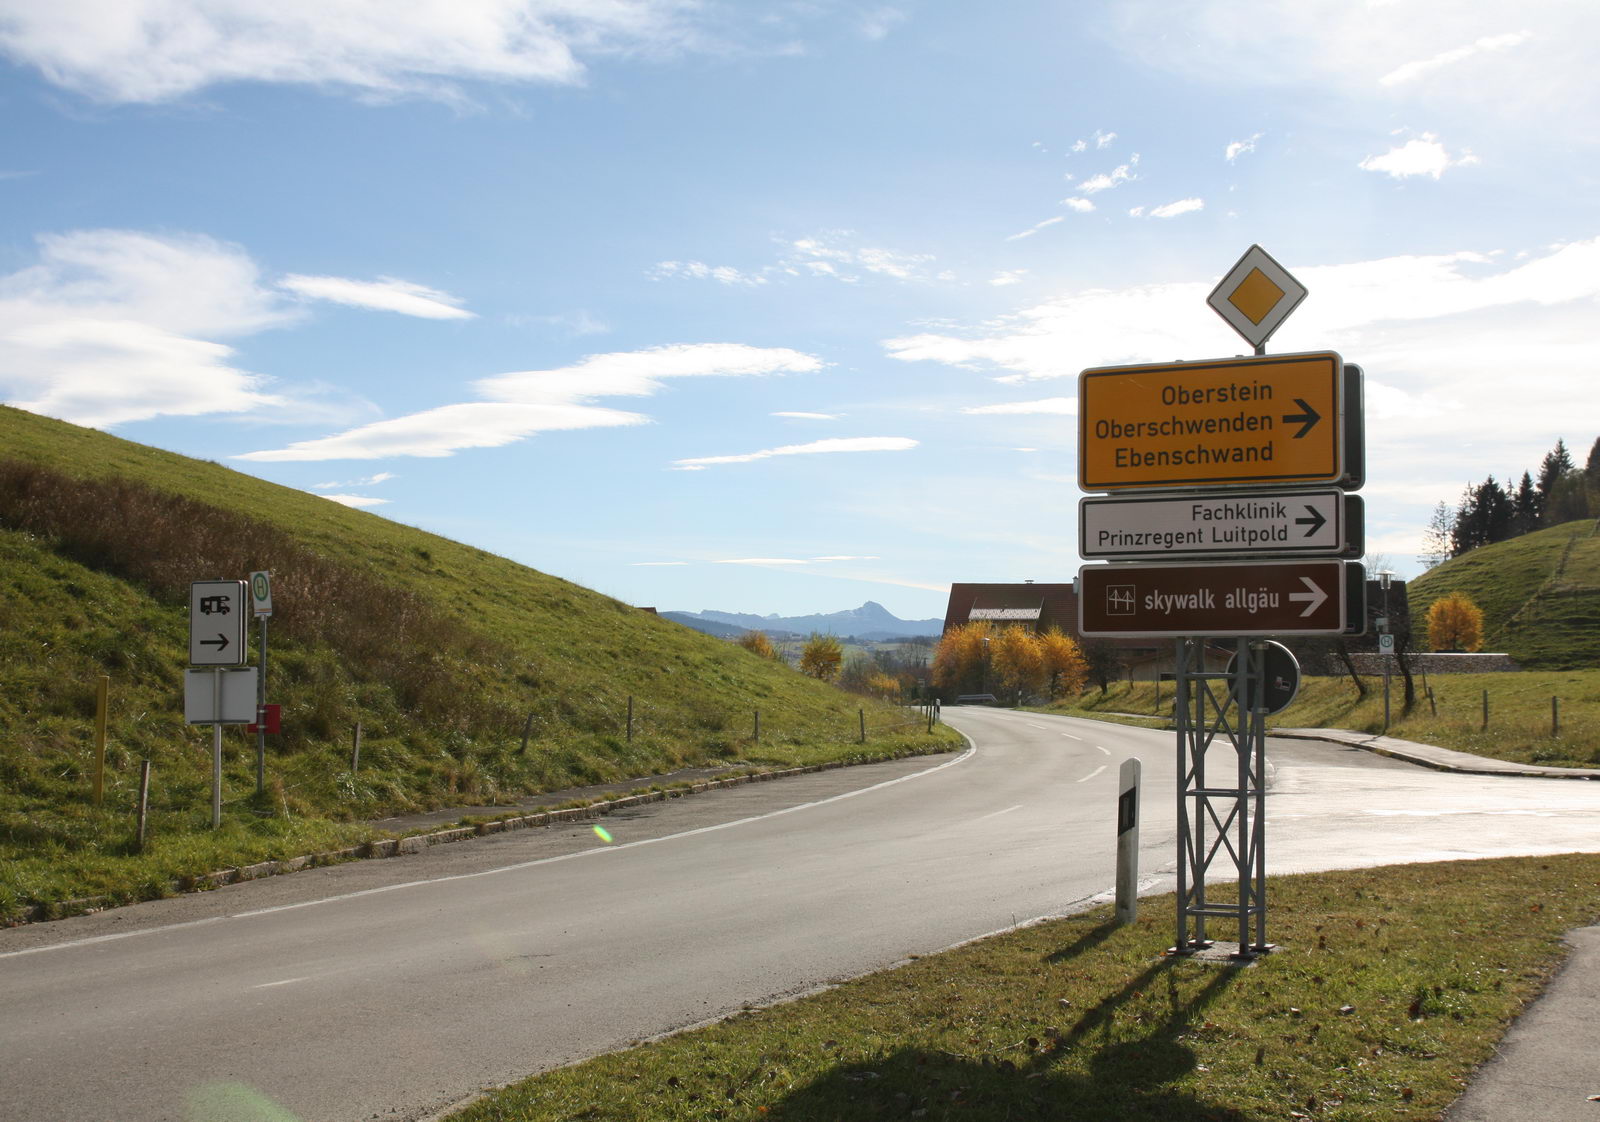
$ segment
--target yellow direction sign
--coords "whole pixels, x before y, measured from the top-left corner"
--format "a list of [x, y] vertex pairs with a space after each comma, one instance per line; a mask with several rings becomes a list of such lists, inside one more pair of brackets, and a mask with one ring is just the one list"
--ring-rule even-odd
[[1196, 487], [1222, 484], [1339, 483], [1344, 479], [1344, 363], [1334, 351], [1171, 364], [1086, 369], [1079, 376], [1079, 486], [1086, 491]]
[[1258, 245], [1252, 245], [1207, 298], [1207, 303], [1260, 353], [1266, 341], [1307, 295], [1307, 289]]

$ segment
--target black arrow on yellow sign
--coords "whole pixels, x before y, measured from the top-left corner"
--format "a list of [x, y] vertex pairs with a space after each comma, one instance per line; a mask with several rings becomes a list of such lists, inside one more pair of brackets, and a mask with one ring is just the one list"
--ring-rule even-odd
[[1282, 419], [1286, 424], [1302, 424], [1300, 430], [1293, 434], [1293, 439], [1302, 439], [1321, 419], [1321, 415], [1316, 412], [1314, 408], [1303, 399], [1295, 398], [1295, 404], [1302, 410], [1300, 414], [1284, 415]]

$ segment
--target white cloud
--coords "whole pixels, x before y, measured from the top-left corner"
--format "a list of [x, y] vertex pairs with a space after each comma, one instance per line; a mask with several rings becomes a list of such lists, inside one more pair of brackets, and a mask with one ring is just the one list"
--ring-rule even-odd
[[842, 415], [816, 412], [794, 411], [778, 411], [770, 414], [771, 416], [795, 419], [818, 420], [837, 420]]
[[666, 278], [709, 279], [726, 285], [749, 286], [759, 286], [769, 283], [765, 273], [747, 273], [730, 266], [711, 266], [699, 261], [664, 261], [658, 263], [648, 274], [658, 279]]
[[1201, 199], [1192, 197], [1151, 208], [1147, 211], [1143, 208], [1135, 208], [1129, 213], [1136, 217], [1142, 214], [1148, 217], [1160, 219], [1167, 219], [1203, 210], [1205, 202]]
[[349, 487], [366, 487], [380, 484], [395, 478], [395, 474], [391, 472], [381, 472], [373, 475], [350, 481], [342, 482], [328, 482], [311, 485], [310, 489], [315, 491], [336, 490]]
[[631, 563], [633, 567], [678, 567], [687, 566], [690, 562], [680, 561], [652, 561], [648, 562], [639, 562]]
[[1113, 188], [1123, 183], [1138, 178], [1132, 167], [1139, 161], [1136, 155], [1129, 164], [1119, 165], [1110, 172], [1094, 176], [1078, 185], [1079, 192], [1086, 194], [1090, 194]]
[[345, 506], [356, 508], [363, 508], [388, 504], [390, 500], [380, 498], [344, 493], [322, 495], [322, 497]]
[[47, 4], [8, 0], [0, 27], [0, 50], [17, 62], [37, 68], [51, 82], [106, 102], [160, 102], [221, 82], [250, 81], [346, 87], [371, 98], [411, 94], [459, 100], [459, 80], [577, 84], [586, 74], [578, 55], [695, 47], [696, 33], [685, 17], [693, 8], [679, 0], [578, 3], [565, 0], [454, 0], [450, 3], [393, 3], [388, 0], [277, 0], [270, 4], [205, 0], [54, 0]]
[[894, 7], [884, 6], [869, 11], [862, 14], [858, 25], [861, 36], [870, 41], [880, 41], [888, 36], [892, 29], [908, 17], [903, 10]]
[[234, 349], [221, 341], [292, 323], [297, 315], [260, 282], [258, 266], [240, 249], [205, 237], [177, 235], [160, 237], [128, 230], [87, 230], [39, 237], [38, 263], [0, 278], [0, 392], [7, 404], [86, 425], [106, 426], [158, 416], [247, 412], [284, 404], [285, 398], [267, 391], [268, 379], [233, 366]]
[[780, 258], [780, 268], [792, 275], [813, 275], [854, 283], [860, 282], [862, 272], [904, 281], [939, 279], [950, 279], [946, 275], [929, 274], [928, 267], [935, 259], [932, 255], [913, 253], [856, 244], [855, 235], [849, 231], [830, 231], [819, 235], [787, 241]]
[[1366, 157], [1358, 165], [1361, 169], [1385, 173], [1396, 179], [1419, 175], [1430, 175], [1437, 181], [1448, 168], [1475, 164], [1479, 162], [1476, 157], [1465, 151], [1458, 157], [1452, 157], [1433, 134], [1424, 133], [1420, 138], [1415, 138], [1380, 155]]
[[1087, 149], [1087, 145], [1086, 141], [1080, 139], [1075, 141], [1070, 150], [1074, 153], [1082, 153]]
[[1377, 95], [1399, 103], [1425, 105], [1458, 127], [1508, 124], [1518, 135], [1565, 145], [1577, 134], [1594, 141], [1600, 116], [1600, 84], [1594, 81], [1593, 45], [1600, 36], [1600, 6], [1580, 0], [1524, 0], [1513, 7], [1475, 3], [1353, 3], [1348, 0], [1207, 0], [1191, 4], [1162, 0], [1120, 0], [1101, 27], [1114, 48], [1155, 69], [1199, 83], [1254, 90], [1256, 98], [1271, 98], [1275, 88], [1363, 103]]
[[1007, 236], [1005, 241], [1016, 241], [1025, 239], [1049, 227], [1064, 221], [1064, 217], [1059, 215], [1044, 220], [1026, 230]]
[[901, 437], [857, 437], [828, 439], [805, 444], [784, 446], [743, 454], [686, 458], [674, 461], [674, 466], [689, 470], [717, 464], [744, 463], [770, 458], [798, 455], [891, 451], [903, 451], [918, 447], [918, 441]]
[[1096, 208], [1094, 203], [1090, 200], [1079, 197], [1069, 197], [1061, 200], [1061, 204], [1078, 213], [1086, 213], [1093, 212]]
[[337, 277], [290, 274], [278, 281], [278, 286], [307, 299], [322, 300], [344, 305], [393, 312], [425, 319], [474, 319], [474, 314], [461, 308], [459, 299], [444, 292], [395, 278], [383, 277], [373, 283]]
[[988, 415], [1077, 415], [1077, 399], [1069, 397], [1054, 397], [1040, 400], [1001, 403], [963, 408], [962, 412], [967, 414]]
[[1379, 79], [1379, 85], [1392, 86], [1414, 81], [1433, 72], [1483, 53], [1507, 49], [1520, 45], [1533, 37], [1532, 31], [1522, 31], [1511, 33], [1482, 37], [1467, 46], [1450, 49], [1426, 59], [1407, 62], [1390, 71]]
[[1258, 132], [1243, 140], [1231, 142], [1226, 146], [1224, 155], [1227, 162], [1232, 163], [1241, 155], [1255, 152], [1257, 141], [1264, 135]]
[[443, 457], [462, 449], [500, 447], [540, 432], [648, 424], [649, 417], [594, 405], [596, 398], [616, 396], [649, 396], [661, 389], [666, 378], [704, 376], [739, 376], [816, 371], [823, 365], [816, 358], [785, 348], [760, 348], [739, 344], [667, 345], [639, 351], [592, 355], [569, 367], [503, 374], [478, 380], [474, 385], [486, 401], [447, 405], [363, 426], [323, 438], [292, 443], [286, 448], [246, 453], [236, 458], [261, 462], [369, 459], [397, 456]]
[[735, 559], [721, 559], [711, 562], [717, 564], [726, 564], [764, 566], [784, 566], [803, 565], [809, 563], [803, 559], [779, 558], [737, 558]]
[[1116, 132], [1103, 132], [1097, 129], [1094, 135], [1096, 149], [1104, 149], [1114, 142], [1117, 136]]

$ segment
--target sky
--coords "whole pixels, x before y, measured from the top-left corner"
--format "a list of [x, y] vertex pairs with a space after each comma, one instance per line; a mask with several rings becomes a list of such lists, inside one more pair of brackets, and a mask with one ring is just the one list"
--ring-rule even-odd
[[1430, 514], [1487, 475], [1517, 478], [1563, 438], [1580, 462], [1600, 430], [1600, 7], [1587, 0], [1531, 0], [1516, 7], [1440, 0], [1005, 0], [411, 0], [0, 0], [0, 402], [206, 460], [475, 545], [640, 606], [803, 615], [877, 601], [902, 618], [942, 617], [951, 581], [1069, 581], [1077, 569], [1077, 374], [1096, 365], [1224, 358], [1250, 349], [1204, 301], [1247, 247], [1258, 243], [1310, 290], [1268, 352], [1334, 350], [1367, 374], [1367, 548], [1413, 576]]

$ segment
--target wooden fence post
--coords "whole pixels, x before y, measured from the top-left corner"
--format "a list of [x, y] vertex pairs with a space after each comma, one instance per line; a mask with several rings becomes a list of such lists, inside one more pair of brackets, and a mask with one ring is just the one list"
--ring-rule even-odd
[[1486, 730], [1489, 722], [1489, 691], [1485, 688], [1482, 692], [1482, 729]]
[[97, 807], [102, 806], [103, 796], [109, 689], [110, 679], [108, 675], [101, 674], [97, 684], [97, 699], [95, 737], [95, 767], [93, 781], [93, 804]]
[[358, 768], [363, 731], [361, 722], [357, 722], [354, 729], [350, 770], [353, 776]]
[[145, 759], [141, 763], [137, 810], [136, 842], [135, 851], [142, 854], [144, 850], [147, 821], [149, 787], [151, 768], [151, 760]]
[[1559, 701], [1558, 697], [1552, 696], [1551, 701], [1551, 736], [1554, 738], [1559, 736]]
[[860, 743], [866, 743], [866, 728], [865, 723], [864, 708], [858, 710], [860, 725]]
[[754, 710], [754, 724], [753, 739], [759, 742], [761, 733], [760, 728], [760, 710], [758, 708]]

